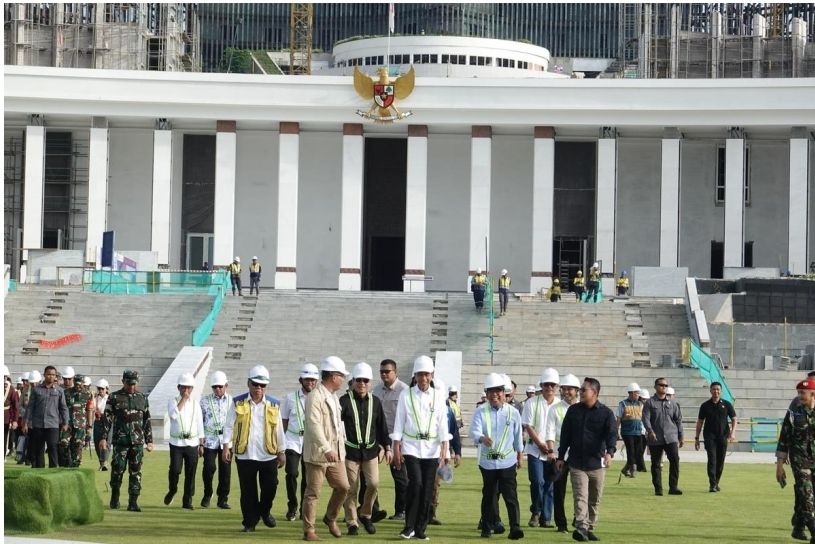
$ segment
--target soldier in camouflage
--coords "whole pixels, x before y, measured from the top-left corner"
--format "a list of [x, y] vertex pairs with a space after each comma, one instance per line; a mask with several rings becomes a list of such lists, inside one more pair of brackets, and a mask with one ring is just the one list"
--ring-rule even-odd
[[69, 411], [69, 427], [67, 432], [60, 434], [60, 466], [73, 467], [79, 467], [81, 463], [83, 448], [85, 446], [86, 438], [90, 432], [93, 419], [93, 408], [92, 397], [84, 386], [84, 376], [76, 374], [73, 379], [74, 387], [65, 390], [66, 403]]
[[[108, 399], [102, 420], [104, 426], [102, 436], [107, 437], [112, 427], [113, 454], [111, 464], [111, 491], [110, 508], [119, 509], [120, 490], [126, 466], [130, 474], [128, 489], [129, 498], [128, 511], [141, 511], [137, 502], [141, 489], [141, 471], [144, 448], [149, 452], [153, 450], [153, 438], [147, 397], [136, 390], [139, 377], [135, 370], [124, 370], [122, 380], [123, 388], [111, 394]], [[104, 437], [99, 444], [100, 449], [107, 448], [107, 441]]]
[[789, 462], [795, 481], [794, 488], [795, 498], [793, 519], [794, 523], [792, 537], [799, 540], [807, 540], [804, 527], [809, 528], [811, 534], [810, 543], [815, 544], [815, 457], [815, 378], [807, 378], [797, 385], [799, 405], [788, 410], [783, 422], [776, 452], [777, 461], [776, 478], [783, 487], [786, 483], [785, 462]]

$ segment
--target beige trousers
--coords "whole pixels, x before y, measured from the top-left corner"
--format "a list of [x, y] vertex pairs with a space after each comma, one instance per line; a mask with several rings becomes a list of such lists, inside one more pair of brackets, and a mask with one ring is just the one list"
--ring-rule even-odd
[[575, 525], [577, 529], [584, 531], [593, 531], [597, 525], [599, 506], [604, 486], [605, 468], [586, 471], [570, 467], [569, 472], [572, 484], [574, 503]]
[[326, 517], [330, 520], [336, 520], [337, 516], [349, 490], [349, 485], [344, 463], [340, 462], [327, 466], [318, 465], [306, 462], [305, 466], [307, 483], [302, 509], [304, 533], [315, 531], [316, 513], [316, 505], [324, 479], [328, 481], [329, 485], [333, 490], [327, 506]]
[[368, 461], [359, 462], [350, 460], [346, 458], [345, 463], [348, 481], [350, 486], [350, 490], [344, 502], [344, 509], [347, 525], [350, 526], [358, 525], [358, 506], [357, 502], [360, 484], [359, 472], [362, 471], [366, 482], [366, 490], [362, 506], [359, 515], [369, 519], [372, 515], [373, 503], [376, 498], [379, 484], [379, 478], [378, 459], [376, 457]]

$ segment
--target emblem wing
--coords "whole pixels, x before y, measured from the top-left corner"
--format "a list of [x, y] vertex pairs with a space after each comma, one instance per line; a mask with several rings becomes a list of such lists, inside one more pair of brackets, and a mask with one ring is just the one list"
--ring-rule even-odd
[[395, 97], [400, 100], [408, 97], [413, 91], [415, 83], [415, 74], [414, 67], [411, 66], [410, 70], [405, 74], [396, 79], [393, 84], [394, 88]]
[[374, 80], [360, 71], [358, 67], [355, 67], [353, 75], [354, 79], [354, 87], [359, 96], [364, 99], [372, 99], [374, 95], [374, 85], [373, 87]]

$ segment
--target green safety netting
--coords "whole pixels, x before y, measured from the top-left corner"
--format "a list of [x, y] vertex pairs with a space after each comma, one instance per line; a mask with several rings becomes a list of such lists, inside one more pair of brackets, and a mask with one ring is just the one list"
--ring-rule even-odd
[[729, 387], [721, 371], [714, 358], [691, 340], [690, 359], [691, 365], [698, 370], [700, 374], [708, 383], [719, 382], [722, 386], [722, 392], [721, 397], [731, 403], [735, 400]]
[[225, 295], [230, 284], [230, 281], [227, 273], [223, 270], [221, 282], [218, 293], [215, 294], [212, 306], [209, 312], [199, 325], [192, 333], [192, 346], [202, 346], [206, 341], [214, 328], [218, 316], [222, 306]]

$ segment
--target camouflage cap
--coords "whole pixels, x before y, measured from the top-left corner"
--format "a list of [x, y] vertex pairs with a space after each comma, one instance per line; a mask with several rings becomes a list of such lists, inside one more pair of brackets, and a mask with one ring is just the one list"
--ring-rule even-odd
[[137, 371], [133, 370], [124, 370], [122, 379], [124, 383], [129, 385], [133, 384], [137, 384], [139, 380], [139, 376]]

